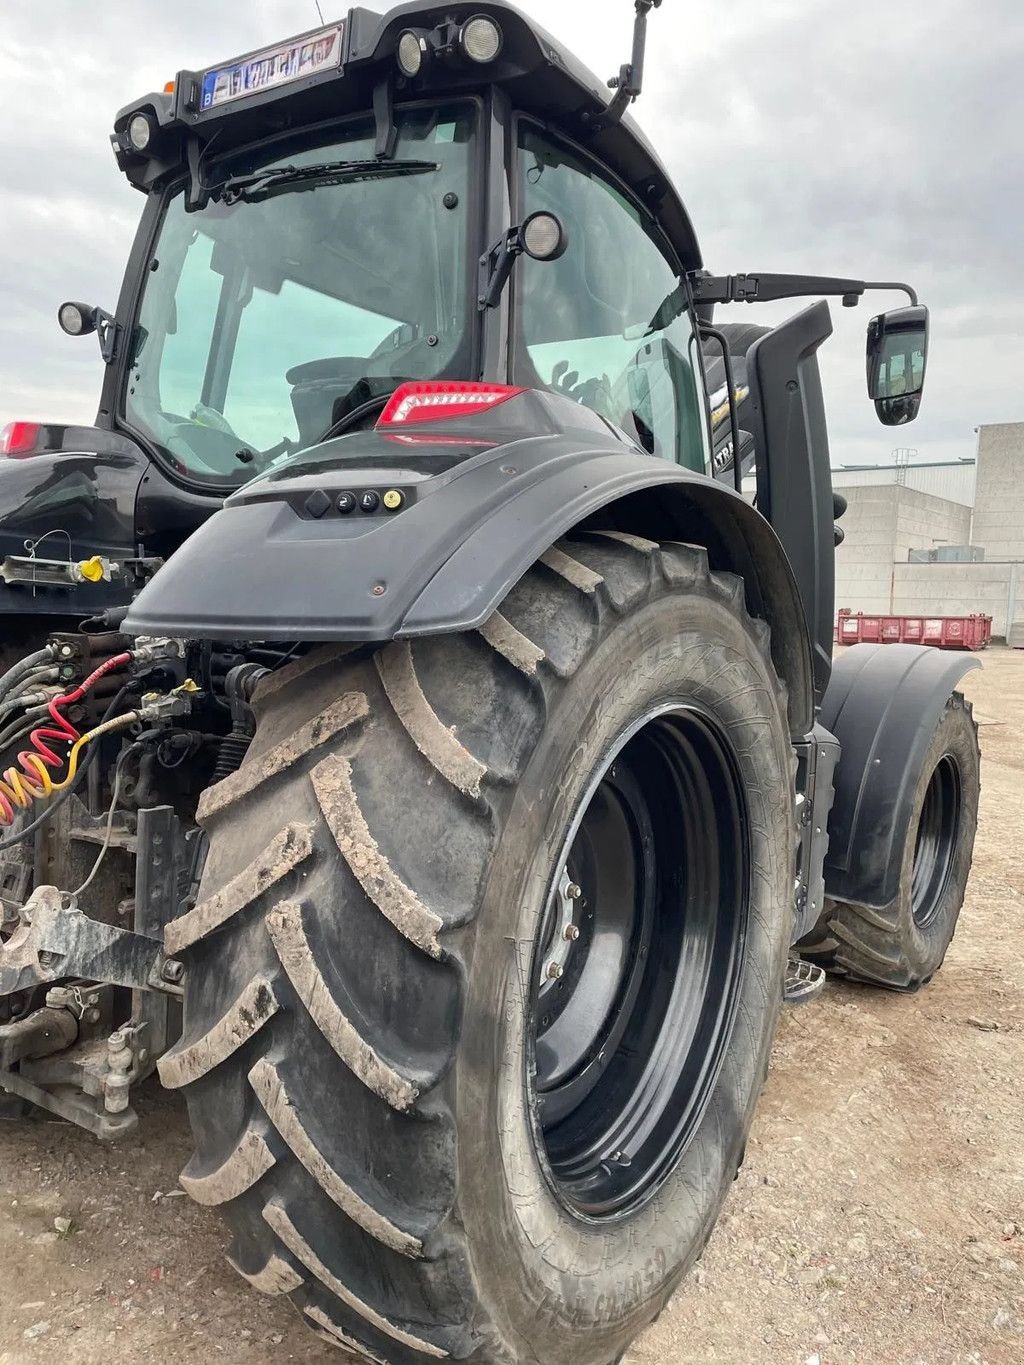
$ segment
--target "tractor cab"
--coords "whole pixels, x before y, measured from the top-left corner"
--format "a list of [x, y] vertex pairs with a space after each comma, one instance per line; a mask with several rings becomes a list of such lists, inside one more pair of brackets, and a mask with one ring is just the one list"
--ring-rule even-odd
[[730, 437], [724, 372], [706, 382], [695, 307], [663, 307], [701, 262], [693, 228], [663, 166], [625, 112], [626, 94], [610, 106], [602, 84], [553, 39], [508, 4], [475, 7], [404, 5], [384, 17], [360, 8], [324, 28], [200, 71], [187, 71], [117, 114], [112, 141], [119, 168], [147, 199], [115, 312], [73, 301], [59, 307], [59, 324], [72, 337], [96, 333], [105, 366], [96, 428], [13, 425], [3, 451], [21, 462], [0, 485], [1, 611], [84, 616], [126, 602], [230, 492], [304, 450], [374, 426], [389, 398], [406, 382], [483, 382], [549, 391], [600, 416], [632, 446], [703, 472]]
[[210, 489], [234, 488], [307, 448], [374, 424], [390, 397], [404, 382], [486, 381], [554, 392], [597, 412], [650, 454], [705, 468], [709, 450], [701, 355], [691, 308], [658, 321], [659, 307], [700, 259], [688, 220], [658, 162], [635, 128], [607, 121], [606, 102], [592, 80], [548, 37], [507, 5], [491, 5], [475, 13], [407, 5], [384, 19], [358, 9], [336, 24], [207, 71], [180, 73], [172, 89], [125, 109], [116, 119], [114, 143], [121, 169], [150, 199], [118, 319], [111, 412], [172, 478]]

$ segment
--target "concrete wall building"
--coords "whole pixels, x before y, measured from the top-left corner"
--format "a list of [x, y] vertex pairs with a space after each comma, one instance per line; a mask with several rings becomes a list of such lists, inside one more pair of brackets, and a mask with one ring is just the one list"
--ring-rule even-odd
[[978, 481], [974, 503], [973, 541], [986, 549], [986, 559], [1024, 559], [1024, 423], [1015, 423], [979, 427]]
[[[910, 465], [834, 471], [834, 485], [849, 501], [849, 511], [840, 523], [847, 536], [836, 557], [836, 606], [869, 613], [908, 615], [962, 615], [980, 611], [993, 617], [993, 634], [1024, 648], [1024, 422], [979, 427], [977, 464]], [[982, 563], [911, 562], [911, 551], [949, 554], [957, 547], [973, 546], [984, 555]]]

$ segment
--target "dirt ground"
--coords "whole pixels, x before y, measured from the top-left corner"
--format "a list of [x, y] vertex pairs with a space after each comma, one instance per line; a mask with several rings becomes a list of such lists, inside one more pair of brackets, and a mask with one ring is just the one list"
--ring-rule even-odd
[[[815, 1002], [786, 1012], [746, 1161], [702, 1264], [628, 1358], [631, 1365], [1020, 1365], [1024, 1360], [1024, 779], [1024, 654], [992, 648], [966, 686], [980, 720], [984, 758], [982, 820], [967, 907], [944, 971], [926, 991], [910, 999], [830, 984]], [[59, 1123], [0, 1124], [0, 1365], [65, 1358], [77, 1365], [119, 1361], [339, 1362], [341, 1354], [311, 1337], [285, 1301], [261, 1299], [223, 1261], [226, 1237], [216, 1216], [178, 1196], [176, 1178], [189, 1153], [188, 1125], [178, 1101], [154, 1087], [144, 1098], [138, 1145], [119, 1152]]]

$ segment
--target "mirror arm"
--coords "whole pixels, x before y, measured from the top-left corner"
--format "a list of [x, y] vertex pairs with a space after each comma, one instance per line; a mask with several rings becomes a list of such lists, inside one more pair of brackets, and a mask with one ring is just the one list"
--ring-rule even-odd
[[919, 307], [919, 298], [917, 292], [907, 284], [899, 282], [870, 282], [863, 286], [864, 290], [905, 292], [909, 298], [911, 306]]
[[608, 81], [608, 87], [616, 92], [614, 98], [604, 111], [598, 114], [584, 113], [583, 120], [590, 132], [598, 132], [620, 123], [628, 108], [642, 93], [645, 61], [648, 15], [652, 9], [660, 7], [662, 0], [635, 0], [636, 17], [634, 31], [631, 63], [621, 66], [619, 73]]
[[905, 292], [916, 307], [918, 296], [911, 286], [901, 283], [874, 283], [844, 278], [762, 273], [716, 276], [695, 272], [689, 277], [695, 303], [767, 302], [805, 296], [841, 296], [844, 306], [854, 307], [867, 290], [892, 290]]

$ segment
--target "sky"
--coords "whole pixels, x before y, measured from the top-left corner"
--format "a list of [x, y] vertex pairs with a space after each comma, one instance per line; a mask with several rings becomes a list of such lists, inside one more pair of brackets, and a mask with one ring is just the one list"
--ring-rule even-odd
[[[931, 357], [922, 414], [912, 428], [880, 427], [865, 392], [864, 335], [871, 314], [906, 301], [898, 294], [869, 295], [856, 310], [833, 303], [835, 334], [821, 354], [834, 464], [888, 463], [896, 446], [911, 447], [917, 460], [954, 460], [974, 456], [978, 424], [1024, 420], [1024, 0], [665, 0], [653, 14], [645, 93], [633, 112], [667, 163], [694, 220], [707, 265], [717, 273], [772, 270], [911, 281], [932, 310]], [[108, 139], [115, 111], [187, 68], [198, 69], [318, 25], [316, 0], [5, 0], [0, 15], [0, 424], [12, 419], [89, 422], [95, 417], [102, 367], [94, 338], [67, 339], [56, 325], [56, 307], [67, 297], [113, 307], [143, 200], [118, 173]], [[528, 11], [603, 77], [629, 57], [633, 8], [629, 0], [519, 0]], [[777, 322], [800, 304], [719, 309], [719, 320]], [[327, 21], [347, 11], [320, 0]]]

